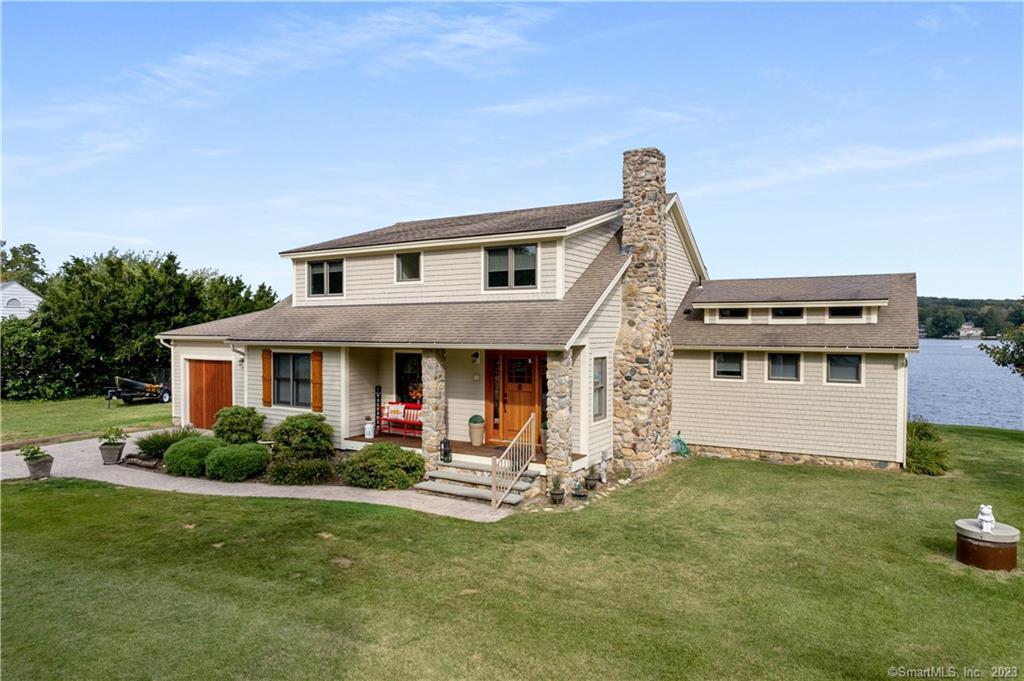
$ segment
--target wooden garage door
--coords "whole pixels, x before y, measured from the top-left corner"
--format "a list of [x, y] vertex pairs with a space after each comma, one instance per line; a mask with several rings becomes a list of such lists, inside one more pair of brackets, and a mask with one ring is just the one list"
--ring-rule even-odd
[[232, 398], [232, 377], [230, 361], [188, 360], [189, 420], [196, 428], [211, 429], [216, 413], [224, 407], [231, 406]]

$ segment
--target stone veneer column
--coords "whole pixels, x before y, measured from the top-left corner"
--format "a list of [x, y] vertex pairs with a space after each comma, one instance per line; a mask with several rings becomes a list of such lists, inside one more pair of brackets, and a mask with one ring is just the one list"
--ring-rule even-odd
[[614, 451], [634, 475], [649, 473], [668, 460], [670, 450], [672, 366], [672, 350], [666, 310], [666, 220], [665, 157], [659, 150], [652, 148], [625, 151], [623, 167], [623, 244], [632, 248], [632, 263], [623, 276], [621, 284], [622, 318], [615, 349], [614, 394]]
[[423, 392], [421, 417], [422, 423], [422, 449], [429, 466], [436, 465], [440, 451], [441, 441], [447, 437], [446, 359], [444, 349], [422, 349], [421, 375]]
[[568, 484], [571, 461], [572, 445], [572, 378], [573, 358], [571, 349], [566, 351], [547, 353], [547, 433], [545, 445], [545, 454], [548, 477], [557, 473], [563, 478], [563, 484]]

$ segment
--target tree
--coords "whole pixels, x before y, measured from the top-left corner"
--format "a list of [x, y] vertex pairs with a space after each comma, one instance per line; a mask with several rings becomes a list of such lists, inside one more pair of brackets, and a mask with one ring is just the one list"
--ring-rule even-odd
[[995, 345], [979, 344], [979, 348], [988, 355], [997, 365], [1009, 368], [1024, 380], [1024, 323], [1017, 327], [1008, 331], [1000, 336], [999, 343]]
[[991, 305], [986, 305], [981, 308], [978, 322], [976, 323], [984, 328], [984, 334], [987, 336], [996, 336], [1008, 330], [1009, 325], [1007, 321], [1008, 317], [1007, 310], [1001, 306]]
[[941, 338], [958, 330], [965, 320], [964, 314], [955, 307], [940, 307], [929, 319], [926, 329], [926, 335], [930, 338]]
[[34, 244], [29, 243], [13, 246], [9, 251], [5, 248], [6, 242], [0, 240], [0, 280], [7, 281], [16, 281], [38, 294], [44, 295], [48, 277], [45, 267], [45, 262]]

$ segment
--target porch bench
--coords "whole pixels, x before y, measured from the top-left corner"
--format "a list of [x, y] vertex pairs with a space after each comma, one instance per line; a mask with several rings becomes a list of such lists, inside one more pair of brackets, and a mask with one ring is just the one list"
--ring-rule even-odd
[[[421, 415], [422, 405], [418, 403], [390, 402], [381, 405], [380, 424], [380, 434], [396, 434], [400, 432], [404, 438], [410, 434], [416, 435], [422, 433], [422, 425]], [[401, 408], [401, 416], [397, 415], [399, 405]]]

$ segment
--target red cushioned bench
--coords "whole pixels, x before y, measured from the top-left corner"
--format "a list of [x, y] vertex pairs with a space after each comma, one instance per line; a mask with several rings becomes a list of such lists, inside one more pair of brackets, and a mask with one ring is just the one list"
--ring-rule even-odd
[[[422, 433], [422, 422], [421, 417], [422, 403], [389, 402], [381, 405], [380, 430], [382, 434], [397, 434], [401, 432], [403, 439], [410, 434], [416, 435]], [[398, 405], [401, 405], [401, 417], [396, 415]]]

